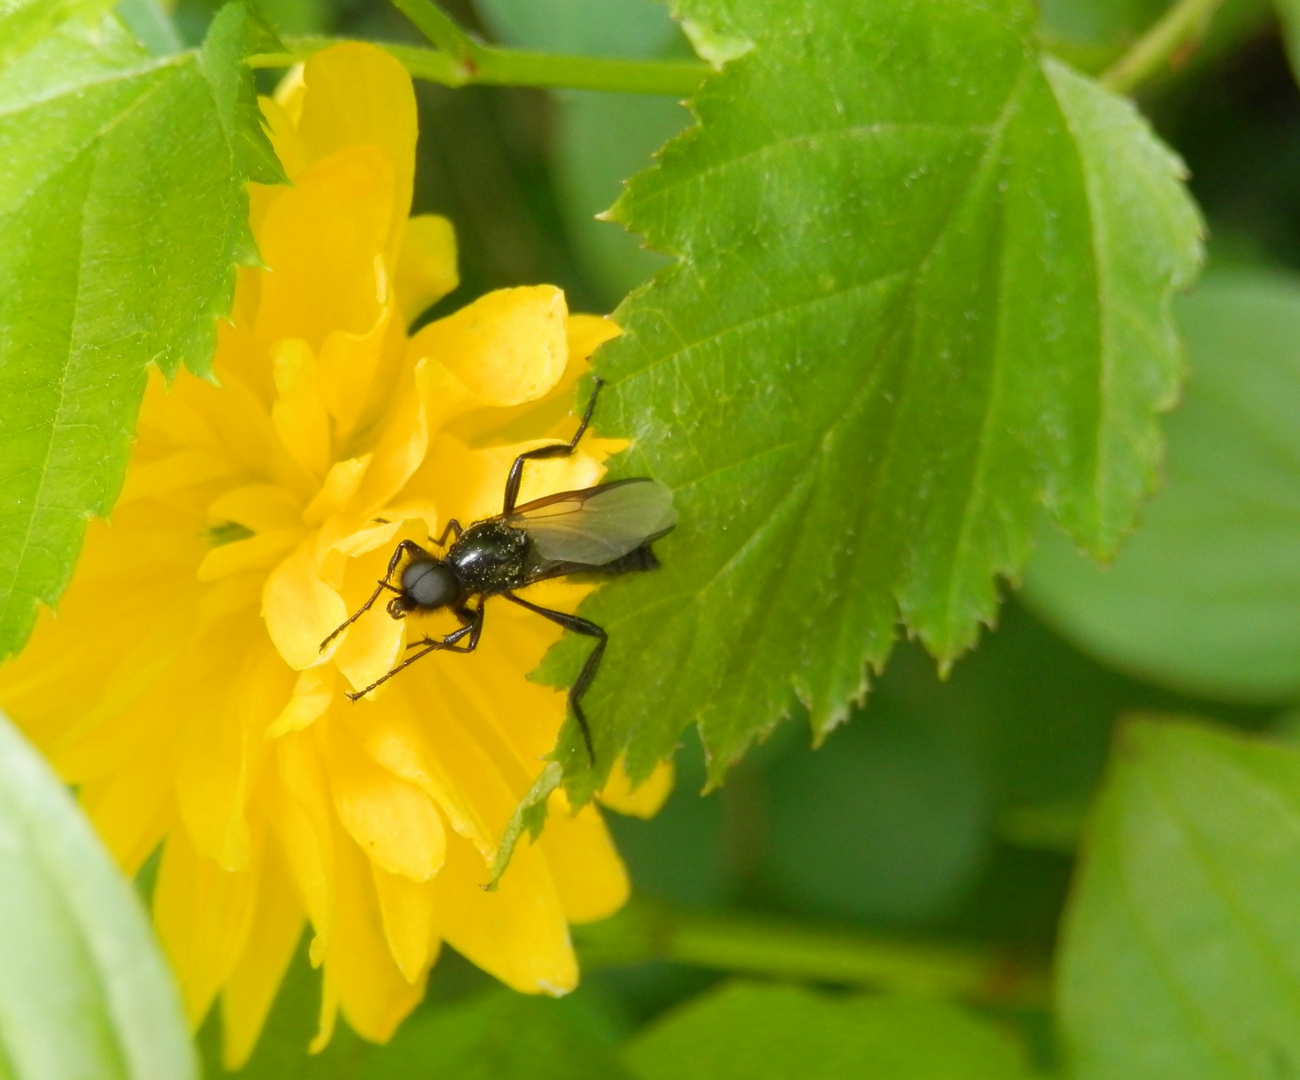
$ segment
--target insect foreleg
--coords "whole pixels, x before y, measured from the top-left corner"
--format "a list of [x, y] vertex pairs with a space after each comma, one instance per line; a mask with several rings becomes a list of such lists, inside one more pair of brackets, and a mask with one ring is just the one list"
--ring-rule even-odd
[[[483, 625], [483, 603], [481, 600], [477, 609], [465, 609], [471, 620], [458, 629], [440, 639], [427, 637], [406, 646], [412, 648], [423, 646], [416, 654], [404, 660], [378, 679], [358, 692], [349, 692], [345, 695], [354, 702], [360, 699], [413, 663], [432, 652], [439, 651], [450, 651], [460, 653], [469, 653], [475, 651], [478, 645]], [[466, 644], [459, 644], [467, 636], [469, 640]]]
[[579, 725], [591, 764], [595, 764], [594, 747], [590, 728], [580, 703], [582, 698], [594, 679], [608, 641], [608, 634], [602, 627], [575, 615], [538, 606], [506, 591], [504, 596], [511, 601], [571, 631], [597, 639], [597, 643], [588, 656], [577, 678], [570, 688], [568, 694], [568, 703]]
[[398, 545], [391, 558], [383, 578], [378, 582], [378, 586], [367, 601], [354, 613], [323, 640], [319, 648], [322, 652], [335, 637], [371, 608], [374, 603], [385, 589], [401, 594], [401, 590], [391, 584], [390, 580], [404, 554], [419, 555], [428, 555], [425, 551], [412, 541], [403, 539]]
[[516, 457], [508, 475], [503, 502], [503, 515], [513, 512], [517, 500], [522, 478], [524, 461], [570, 456], [575, 450], [591, 421], [599, 391], [605, 382], [596, 376], [592, 393], [577, 431], [569, 442], [540, 447], [523, 453]]

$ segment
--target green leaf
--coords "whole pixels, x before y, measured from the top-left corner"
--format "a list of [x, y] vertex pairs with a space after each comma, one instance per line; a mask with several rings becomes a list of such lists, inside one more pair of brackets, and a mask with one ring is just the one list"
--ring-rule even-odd
[[631, 1080], [599, 1035], [571, 1017], [566, 1003], [504, 991], [491, 992], [453, 1005], [423, 1010], [407, 1021], [392, 1044], [369, 1056], [357, 1080], [404, 1080], [417, 1076], [444, 1077], [466, 1080]]
[[89, 515], [106, 515], [119, 492], [148, 365], [155, 364], [170, 378], [182, 360], [196, 373], [207, 373], [215, 341], [215, 320], [229, 309], [236, 265], [257, 258], [247, 220], [246, 181], [276, 182], [281, 175], [256, 115], [250, 74], [239, 61], [247, 51], [267, 49], [270, 39], [244, 9], [233, 5], [217, 16], [202, 51], [150, 58], [112, 18], [93, 26], [69, 22], [0, 71], [0, 140], [6, 163], [0, 178], [0, 659], [25, 641], [39, 604], [53, 605], [68, 580]]
[[1113, 766], [1085, 837], [1084, 854], [1066, 921], [1058, 973], [1058, 999], [1065, 1036], [1078, 1080], [1270, 1080], [1295, 1075], [1300, 1063], [1300, 924], [1294, 915], [1300, 888], [1300, 752], [1189, 724], [1143, 721], [1130, 723], [1117, 742]]
[[178, 994], [132, 886], [122, 877], [65, 788], [36, 751], [0, 715], [0, 927], [0, 1076], [22, 1080], [182, 1080], [199, 1075]]
[[1116, 666], [1173, 688], [1223, 698], [1265, 702], [1300, 695], [1300, 426], [1300, 360], [1293, 345], [1300, 335], [1300, 279], [1274, 272], [1241, 270], [1214, 274], [1177, 308], [1193, 368], [1184, 406], [1170, 417], [1167, 484], [1145, 512], [1143, 525], [1111, 567], [1099, 568], [1078, 554], [1063, 536], [1046, 536], [1027, 573], [1026, 597], [1042, 616], [1083, 647]]
[[841, 1080], [846, 1077], [878, 1077], [893, 1080], [1009, 1080], [1027, 1077], [1016, 1047], [998, 1031], [938, 1002], [904, 998], [831, 996], [795, 987], [736, 984], [694, 1000], [657, 1023], [630, 1044], [624, 1056], [640, 1080]]
[[112, 6], [112, 0], [19, 0], [0, 5], [0, 70], [46, 36], [52, 29], [70, 19], [92, 20]]
[[543, 769], [515, 810], [507, 824], [501, 838], [499, 847], [491, 869], [490, 881], [486, 887], [490, 890], [495, 890], [502, 875], [508, 867], [517, 844], [526, 832], [535, 840], [544, 826], [547, 813], [549, 796], [560, 786], [562, 779], [562, 769], [558, 763], [550, 762]]
[[[836, 734], [823, 752], [811, 753], [804, 745], [769, 771], [767, 846], [763, 867], [774, 896], [796, 910], [872, 924], [917, 925], [947, 916], [984, 872], [990, 851], [994, 802], [988, 748], [976, 744], [979, 716], [965, 715], [965, 730], [944, 730], [940, 702], [906, 700], [889, 693], [887, 679], [865, 715]], [[925, 682], [934, 681], [933, 673], [914, 663]]]
[[[1172, 402], [1181, 374], [1180, 349], [1166, 310], [1171, 292], [1189, 281], [1200, 260], [1200, 219], [1180, 182], [1181, 168], [1128, 104], [1035, 50], [1028, 0], [712, 4], [694, 0], [680, 11], [720, 38], [749, 37], [755, 46], [707, 81], [692, 105], [701, 123], [664, 149], [658, 166], [634, 179], [614, 215], [680, 261], [617, 311], [626, 334], [600, 351], [596, 367], [611, 384], [596, 420], [603, 433], [635, 440], [618, 473], [653, 475], [675, 489], [681, 525], [658, 546], [665, 569], [602, 589], [583, 611], [612, 632], [606, 666], [587, 700], [604, 761], [626, 745], [632, 773], [643, 776], [692, 720], [700, 725], [716, 779], [756, 736], [803, 705], [820, 736], [842, 721], [866, 690], [865, 665], [884, 665], [901, 618], [945, 663], [960, 654], [998, 610], [997, 577], [1017, 575], [1029, 551], [1044, 502], [1079, 542], [1100, 555], [1113, 551], [1154, 480], [1161, 447], [1158, 413]], [[565, 745], [571, 769], [582, 769], [572, 731]], [[573, 654], [560, 654], [547, 675], [567, 673]], [[571, 778], [576, 796], [592, 785]]]
[[118, 0], [114, 10], [126, 27], [136, 39], [151, 55], [162, 56], [173, 54], [184, 50], [184, 44], [167, 9], [163, 5], [161, 0]]

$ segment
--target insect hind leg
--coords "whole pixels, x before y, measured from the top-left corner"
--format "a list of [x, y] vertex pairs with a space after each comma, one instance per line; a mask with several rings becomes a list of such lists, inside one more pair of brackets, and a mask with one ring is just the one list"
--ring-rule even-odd
[[595, 765], [595, 753], [590, 727], [581, 705], [581, 700], [593, 681], [608, 642], [608, 633], [601, 627], [578, 616], [542, 607], [525, 600], [510, 592], [504, 592], [503, 597], [573, 632], [597, 639], [597, 643], [588, 656], [577, 678], [568, 690], [568, 703], [578, 723], [591, 764]]
[[526, 461], [568, 456], [573, 453], [588, 427], [593, 415], [598, 395], [605, 381], [596, 376], [592, 393], [577, 431], [568, 443], [558, 443], [524, 452], [516, 457], [508, 475], [503, 501], [503, 515], [512, 513], [516, 504], [522, 479], [523, 466]]

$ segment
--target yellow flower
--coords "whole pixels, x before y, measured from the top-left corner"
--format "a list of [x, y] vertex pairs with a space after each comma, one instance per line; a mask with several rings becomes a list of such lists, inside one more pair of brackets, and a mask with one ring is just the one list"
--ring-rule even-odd
[[[563, 694], [526, 680], [560, 630], [512, 604], [489, 605], [482, 644], [474, 655], [430, 655], [356, 706], [343, 693], [369, 684], [403, 656], [407, 635], [450, 629], [436, 615], [413, 627], [376, 608], [321, 653], [320, 643], [370, 593], [400, 538], [425, 543], [451, 516], [466, 522], [499, 513], [505, 473], [515, 454], [574, 431], [568, 407], [592, 349], [619, 331], [606, 319], [569, 315], [561, 291], [545, 286], [498, 291], [408, 337], [409, 321], [457, 285], [453, 232], [443, 218], [409, 218], [417, 120], [409, 77], [379, 49], [347, 44], [317, 54], [263, 108], [291, 186], [253, 188], [250, 216], [266, 270], [240, 270], [231, 324], [220, 326], [214, 385], [182, 373], [170, 389], [151, 376], [124, 490], [110, 523], [90, 523], [81, 564], [56, 616], [44, 615], [26, 652], [0, 672], [0, 702], [50, 755], [128, 874], [163, 844], [154, 899], [155, 921], [196, 1025], [220, 994], [228, 1065], [247, 1059], [307, 920], [324, 987], [319, 1046], [328, 1040], [338, 1009], [363, 1037], [384, 1041], [419, 1000], [442, 940], [518, 991], [564, 993], [578, 979], [567, 923], [605, 917], [626, 899], [626, 873], [594, 807], [573, 815], [557, 792], [547, 828], [536, 843], [521, 843], [497, 891], [483, 890], [504, 826], [541, 769], [566, 713]], [[530, 464], [522, 499], [597, 482], [613, 443], [589, 437], [572, 457]], [[537, 603], [571, 609], [584, 588], [559, 581], [533, 587]], [[653, 812], [666, 786], [655, 789], [613, 799], [635, 812]]]

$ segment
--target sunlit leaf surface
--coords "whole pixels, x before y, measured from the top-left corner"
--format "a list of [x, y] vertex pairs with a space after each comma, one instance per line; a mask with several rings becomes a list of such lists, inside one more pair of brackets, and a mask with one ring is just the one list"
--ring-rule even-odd
[[867, 666], [885, 663], [901, 619], [944, 661], [960, 655], [998, 608], [998, 576], [1016, 575], [1028, 554], [1044, 503], [1080, 544], [1098, 554], [1112, 553], [1154, 480], [1160, 453], [1159, 412], [1171, 405], [1181, 374], [1180, 350], [1167, 310], [1172, 291], [1192, 278], [1200, 254], [1200, 221], [1179, 180], [1180, 167], [1127, 104], [1035, 50], [1032, 5], [1024, 1], [756, 4], [695, 2], [680, 5], [695, 32], [736, 58], [706, 84], [693, 103], [700, 125], [667, 147], [657, 167], [635, 178], [613, 213], [679, 261], [617, 312], [627, 334], [602, 350], [596, 368], [612, 383], [596, 419], [602, 432], [636, 440], [619, 472], [652, 475], [675, 489], [681, 525], [659, 545], [665, 569], [603, 589], [585, 611], [612, 632], [606, 667], [589, 698], [598, 746], [627, 750], [636, 773], [673, 748], [684, 725], [699, 723], [716, 778], [753, 738], [802, 705], [819, 733], [842, 721], [865, 690]]

